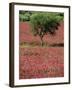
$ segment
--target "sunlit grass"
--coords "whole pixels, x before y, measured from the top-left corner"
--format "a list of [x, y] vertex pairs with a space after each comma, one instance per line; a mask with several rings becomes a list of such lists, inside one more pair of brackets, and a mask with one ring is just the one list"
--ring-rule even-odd
[[39, 43], [35, 43], [31, 42], [33, 43], [23, 43], [18, 46], [21, 48], [26, 48], [31, 47], [32, 48], [39, 47], [43, 48], [54, 47], [64, 47], [64, 43], [59, 43], [49, 44], [45, 42], [43, 45], [43, 46]]
[[49, 47], [47, 46], [43, 45], [45, 46], [37, 45], [21, 45], [18, 47], [23, 48], [33, 47], [31, 48], [40, 47]]

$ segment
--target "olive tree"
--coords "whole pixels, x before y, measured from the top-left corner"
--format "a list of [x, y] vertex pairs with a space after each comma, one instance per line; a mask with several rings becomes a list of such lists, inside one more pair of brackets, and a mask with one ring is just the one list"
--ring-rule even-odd
[[59, 29], [58, 28], [60, 24], [60, 23], [63, 19], [63, 14], [59, 13], [44, 13], [40, 12], [42, 13], [39, 12], [34, 14], [33, 13], [30, 17], [30, 21], [32, 26], [32, 32], [34, 36], [38, 36], [37, 35], [40, 37], [41, 41], [41, 45], [43, 46], [44, 42], [43, 43], [43, 38], [46, 34], [50, 33], [49, 34], [53, 35], [57, 32], [55, 31]]

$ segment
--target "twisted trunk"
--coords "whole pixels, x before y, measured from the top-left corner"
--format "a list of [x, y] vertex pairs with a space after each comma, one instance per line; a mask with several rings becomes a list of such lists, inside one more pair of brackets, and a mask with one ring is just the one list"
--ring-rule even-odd
[[41, 46], [43, 46], [44, 45], [43, 38], [42, 36], [41, 38]]

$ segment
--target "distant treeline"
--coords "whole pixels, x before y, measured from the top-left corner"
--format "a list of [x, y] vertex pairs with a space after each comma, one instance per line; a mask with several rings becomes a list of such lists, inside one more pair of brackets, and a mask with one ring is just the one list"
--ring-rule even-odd
[[19, 20], [23, 22], [26, 21], [30, 21], [30, 17], [34, 14], [38, 14], [39, 13], [47, 15], [49, 14], [51, 15], [55, 14], [53, 15], [57, 15], [62, 18], [62, 21], [64, 17], [64, 13], [54, 12], [43, 12], [31, 11], [19, 11]]

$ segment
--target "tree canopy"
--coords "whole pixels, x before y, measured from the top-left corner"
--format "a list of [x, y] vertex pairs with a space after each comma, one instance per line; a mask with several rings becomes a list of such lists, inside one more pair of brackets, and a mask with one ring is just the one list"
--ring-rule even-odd
[[63, 15], [62, 15], [58, 13], [37, 13], [33, 14], [30, 18], [30, 19], [32, 26], [32, 31], [35, 36], [39, 35], [42, 42], [42, 46], [43, 44], [43, 39], [44, 35], [48, 34], [49, 33], [52, 35], [54, 35], [56, 30], [58, 30], [58, 25], [59, 27], [60, 23], [63, 19]]

